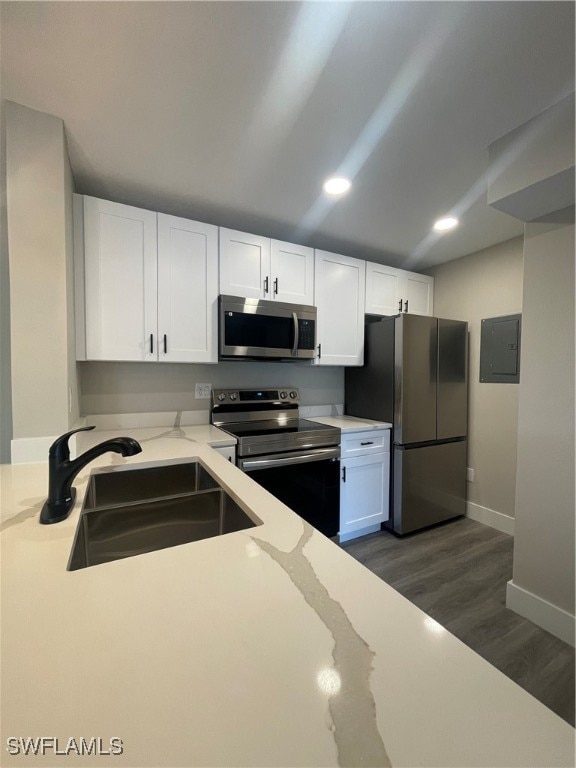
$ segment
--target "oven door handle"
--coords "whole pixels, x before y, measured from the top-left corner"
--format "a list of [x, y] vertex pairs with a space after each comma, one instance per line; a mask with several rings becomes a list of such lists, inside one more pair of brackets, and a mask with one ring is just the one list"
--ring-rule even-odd
[[299, 330], [298, 317], [296, 312], [293, 312], [292, 315], [294, 326], [294, 342], [292, 351], [292, 355], [295, 356], [297, 355], [299, 342]]
[[245, 471], [285, 466], [330, 459], [340, 457], [340, 448], [326, 448], [324, 449], [317, 449], [310, 453], [296, 453], [292, 456], [279, 458], [272, 457], [253, 459], [248, 458], [244, 459], [238, 459], [238, 467]]

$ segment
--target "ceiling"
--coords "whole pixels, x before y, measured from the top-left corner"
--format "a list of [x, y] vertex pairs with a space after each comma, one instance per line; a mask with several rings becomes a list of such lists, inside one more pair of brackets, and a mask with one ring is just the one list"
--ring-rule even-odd
[[[486, 205], [487, 145], [574, 91], [574, 2], [268, 2], [1, 2], [2, 96], [64, 119], [76, 191], [416, 270], [470, 253], [521, 234], [522, 224]], [[322, 180], [335, 173], [351, 177], [353, 190], [335, 202], [321, 195]], [[460, 228], [442, 236], [429, 235], [434, 219], [451, 211], [460, 216]]]

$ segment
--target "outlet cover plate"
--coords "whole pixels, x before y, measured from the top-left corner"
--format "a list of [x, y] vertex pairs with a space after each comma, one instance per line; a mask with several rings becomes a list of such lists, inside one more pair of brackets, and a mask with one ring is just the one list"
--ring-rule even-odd
[[210, 399], [212, 386], [211, 383], [196, 383], [195, 388], [195, 399]]

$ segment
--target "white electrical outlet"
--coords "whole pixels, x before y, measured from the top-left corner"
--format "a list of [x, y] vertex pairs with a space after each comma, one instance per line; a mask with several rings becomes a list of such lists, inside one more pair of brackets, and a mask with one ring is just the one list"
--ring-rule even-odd
[[475, 476], [475, 472], [473, 468], [467, 468], [467, 481], [470, 482], [474, 482]]
[[195, 399], [209, 399], [211, 395], [211, 390], [212, 386], [211, 383], [196, 383], [195, 388]]

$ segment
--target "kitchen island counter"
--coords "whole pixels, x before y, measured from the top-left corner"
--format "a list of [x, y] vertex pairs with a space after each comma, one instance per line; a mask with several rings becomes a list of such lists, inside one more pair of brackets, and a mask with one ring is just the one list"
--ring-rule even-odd
[[[77, 478], [78, 499], [69, 519], [44, 527], [37, 521], [47, 488], [46, 464], [2, 466], [2, 766], [334, 766], [338, 765], [451, 766], [574, 766], [574, 730], [334, 544], [316, 531], [185, 428], [123, 430], [142, 443], [143, 453], [127, 459], [108, 453], [89, 465]], [[90, 469], [196, 456], [252, 518], [263, 523], [255, 528], [70, 572], [66, 568]], [[97, 739], [101, 754], [62, 756], [71, 739]], [[42, 746], [43, 754], [25, 756], [19, 739], [44, 737], [57, 739], [56, 748]], [[118, 430], [78, 435], [79, 451], [118, 434]], [[108, 754], [113, 737], [121, 741], [122, 754]]]

